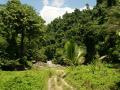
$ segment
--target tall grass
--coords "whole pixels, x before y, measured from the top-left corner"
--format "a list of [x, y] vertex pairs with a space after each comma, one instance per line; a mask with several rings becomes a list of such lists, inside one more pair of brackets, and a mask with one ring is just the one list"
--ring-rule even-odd
[[2, 71], [0, 71], [0, 90], [47, 90], [47, 82], [49, 77], [50, 71], [48, 70], [29, 70], [27, 71], [18, 71], [20, 72], [16, 71], [12, 72], [6, 71], [8, 72]]
[[76, 87], [76, 90], [120, 90], [119, 86], [116, 84], [120, 83], [120, 74], [119, 70], [111, 68], [106, 67], [104, 64], [99, 65], [95, 65], [91, 64], [91, 65], [84, 66], [84, 65], [72, 68], [70, 66], [67, 70], [67, 74], [68, 72], [66, 79], [69, 83], [75, 87]]

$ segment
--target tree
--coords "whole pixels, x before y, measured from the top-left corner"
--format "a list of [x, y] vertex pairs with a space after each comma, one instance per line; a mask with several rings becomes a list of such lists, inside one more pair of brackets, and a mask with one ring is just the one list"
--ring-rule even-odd
[[97, 5], [99, 5], [103, 3], [103, 0], [97, 0]]
[[108, 7], [115, 6], [117, 3], [117, 1], [115, 0], [107, 0], [107, 5]]
[[[97, 54], [99, 54], [101, 56], [107, 55], [113, 57], [113, 54], [110, 54], [114, 52], [114, 56], [116, 52], [116, 50], [114, 51], [114, 49], [120, 45], [116, 44], [119, 42], [115, 33], [118, 32], [119, 28], [119, 21], [117, 17], [119, 17], [119, 10], [116, 9], [119, 8], [118, 4], [116, 0], [97, 0], [97, 4], [93, 9], [89, 9], [81, 11], [79, 9], [75, 9], [75, 11], [71, 13], [65, 13], [62, 17], [57, 18], [51, 22], [48, 26], [49, 35], [53, 36], [47, 41], [51, 40], [51, 38], [55, 43], [56, 49], [63, 48], [64, 45], [67, 41], [72, 40], [79, 45], [82, 45], [87, 48], [86, 49], [87, 53], [85, 57], [86, 57], [86, 63], [91, 63], [92, 60], [96, 59]], [[118, 10], [113, 14], [117, 14], [116, 15], [110, 16], [109, 14], [114, 11], [110, 11], [114, 8], [116, 8], [113, 10]], [[59, 60], [57, 57], [58, 62], [62, 61], [61, 56], [62, 58], [62, 54], [60, 54], [57, 56], [61, 58]], [[113, 33], [109, 32], [110, 28], [109, 30], [110, 27], [112, 31], [116, 31]], [[113, 25], [109, 23], [111, 20], [112, 24], [113, 22], [114, 21], [114, 25]], [[108, 3], [112, 4], [110, 5], [112, 6], [108, 7]], [[116, 20], [115, 22], [113, 19], [117, 19]], [[109, 41], [113, 41], [114, 42], [109, 42]], [[116, 17], [114, 18], [114, 16], [118, 16]], [[112, 43], [114, 44], [116, 45], [112, 45]], [[53, 44], [49, 44], [50, 46]], [[108, 49], [113, 48], [110, 50]], [[111, 59], [108, 60], [111, 61]]]
[[[30, 49], [26, 47], [26, 43], [27, 45], [29, 42], [29, 47], [32, 43], [32, 40], [36, 38], [41, 34], [43, 25], [44, 25], [44, 21], [43, 20], [35, 11], [32, 7], [24, 4], [20, 4], [22, 3], [18, 0], [11, 0], [9, 1], [8, 1], [5, 9], [3, 10], [2, 11], [1, 15], [2, 23], [3, 27], [4, 25], [4, 31], [3, 29], [4, 34], [3, 35], [6, 39], [9, 44], [7, 51], [10, 55], [11, 56], [13, 57], [13, 54], [15, 58], [20, 58], [21, 61], [26, 54], [27, 49]], [[9, 53], [12, 52], [12, 54]]]

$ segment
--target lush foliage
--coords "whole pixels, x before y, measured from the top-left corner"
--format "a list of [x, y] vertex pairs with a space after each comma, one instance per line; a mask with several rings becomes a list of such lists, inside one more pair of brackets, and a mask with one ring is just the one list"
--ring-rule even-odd
[[[77, 56], [80, 50], [81, 48], [81, 50], [85, 49], [86, 53], [82, 56], [84, 60], [84, 64], [86, 64], [90, 63], [94, 60], [103, 56], [107, 56], [103, 60], [110, 63], [120, 63], [120, 12], [119, 14], [120, 6], [120, 1], [118, 0], [97, 0], [97, 2], [96, 6], [92, 9], [90, 9], [88, 4], [86, 4], [87, 8], [87, 9], [80, 11], [79, 9], [75, 9], [74, 12], [65, 14], [61, 17], [59, 17], [54, 20], [49, 24], [48, 25], [44, 25], [44, 21], [43, 20], [35, 11], [32, 7], [25, 4], [21, 4], [20, 0], [10, 0], [7, 4], [3, 5], [0, 5], [0, 59], [1, 57], [0, 62], [2, 63], [0, 67], [4, 66], [4, 63], [10, 61], [11, 65], [15, 64], [14, 63], [14, 62], [12, 64], [11, 60], [15, 61], [17, 63], [18, 63], [24, 67], [29, 66], [28, 61], [32, 61], [33, 60], [37, 61], [42, 60], [40, 61], [46, 62], [47, 60], [51, 60], [55, 63], [63, 65], [69, 65], [74, 64], [79, 65], [79, 60], [81, 56]], [[75, 42], [71, 42], [68, 46], [67, 43], [70, 41], [74, 41]]]
[[84, 57], [86, 53], [85, 49], [83, 47], [77, 46], [74, 42], [70, 41], [66, 42], [64, 49], [64, 57], [63, 55], [64, 59], [64, 60], [67, 64], [72, 65], [76, 65], [84, 63]]
[[[47, 47], [53, 48], [49, 50], [49, 54], [52, 54], [50, 58], [50, 60], [52, 59], [57, 63], [61, 64], [65, 64], [63, 59], [63, 52], [57, 51], [59, 50], [64, 51], [64, 46], [67, 41], [73, 41], [79, 46], [87, 47], [86, 48], [85, 63], [90, 63], [92, 60], [98, 58], [96, 57], [108, 56], [104, 59], [108, 62], [116, 63], [120, 62], [120, 39], [120, 35], [117, 34], [120, 32], [120, 26], [119, 18], [120, 20], [119, 9], [120, 5], [119, 1], [115, 0], [97, 0], [97, 5], [92, 9], [89, 8], [87, 4], [87, 10], [79, 11], [81, 10], [77, 9], [72, 13], [67, 13], [65, 14], [61, 17], [57, 18], [48, 25], [48, 28], [45, 35], [44, 34], [45, 39], [42, 41], [47, 44], [42, 48]], [[48, 50], [49, 49], [46, 49], [44, 50]], [[54, 54], [53, 52], [54, 49]]]
[[[5, 70], [24, 70], [32, 67], [32, 62], [35, 63], [38, 61], [46, 62], [47, 60], [51, 60], [57, 64], [73, 66], [66, 70], [67, 72], [65, 79], [71, 84], [78, 90], [120, 90], [120, 69], [116, 69], [107, 65], [115, 64], [120, 65], [120, 0], [97, 0], [96, 6], [91, 9], [87, 3], [86, 5], [87, 9], [80, 11], [79, 9], [75, 9], [73, 13], [65, 13], [62, 17], [58, 17], [49, 24], [44, 26], [44, 21], [32, 7], [21, 3], [20, 0], [8, 0], [7, 4], [1, 5], [0, 3], [0, 69]], [[47, 90], [47, 84], [48, 78], [51, 73], [49, 70], [43, 70], [33, 70], [9, 72], [0, 71], [0, 90]], [[106, 64], [102, 64], [101, 62], [105, 62]]]
[[75, 87], [76, 87], [76, 90], [119, 90], [120, 88], [120, 74], [119, 70], [114, 69], [112, 68], [108, 68], [108, 67], [104, 65], [99, 63], [100, 64], [95, 65], [91, 65], [85, 66], [84, 65], [76, 67], [77, 68], [71, 67], [70, 67], [66, 70], [68, 74], [67, 75], [66, 79], [69, 83]]
[[46, 69], [40, 70], [33, 70], [35, 69], [31, 70], [18, 72], [18, 71], [13, 72], [9, 72], [8, 70], [8, 72], [0, 71], [0, 81], [1, 79], [0, 84], [0, 90], [9, 90], [7, 89], [12, 90], [47, 90], [47, 82], [49, 77], [50, 71]]
[[35, 11], [32, 7], [24, 4], [21, 4], [20, 0], [9, 0], [5, 6], [2, 6], [5, 8], [1, 8], [0, 13], [0, 47], [0, 57], [5, 59], [8, 60], [14, 60], [18, 59], [19, 63], [25, 65], [23, 66], [27, 66], [27, 60], [32, 60], [37, 58], [36, 51], [37, 50], [39, 50], [37, 42], [39, 41], [41, 33], [43, 32], [44, 21], [43, 20]]

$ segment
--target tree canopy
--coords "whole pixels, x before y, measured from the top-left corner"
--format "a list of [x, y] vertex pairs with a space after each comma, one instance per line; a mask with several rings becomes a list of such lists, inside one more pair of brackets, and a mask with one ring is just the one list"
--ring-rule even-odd
[[[80, 11], [79, 9], [75, 9], [74, 12], [70, 13], [66, 13], [61, 17], [59, 17], [54, 20], [49, 24], [48, 25], [44, 25], [44, 21], [32, 7], [25, 4], [21, 4], [20, 0], [10, 0], [4, 5], [0, 5], [0, 56], [1, 62], [7, 60], [7, 62], [12, 60], [13, 61], [19, 61], [19, 63], [26, 66], [28, 61], [32, 61], [33, 60], [38, 61], [42, 61], [46, 62], [47, 60], [51, 60], [55, 63], [61, 64], [63, 65], [67, 65], [73, 60], [72, 64], [75, 61], [79, 61], [79, 60], [75, 58], [78, 56], [79, 51], [84, 49], [86, 53], [81, 57], [84, 58], [84, 59], [82, 63], [86, 64], [90, 63], [97, 58], [99, 58], [103, 56], [107, 57], [103, 60], [110, 63], [116, 63], [120, 62], [120, 21], [119, 23], [120, 15], [119, 11], [120, 9], [120, 1], [114, 0], [97, 0], [97, 2], [96, 6], [92, 9], [90, 9], [88, 4], [86, 4], [87, 9]], [[83, 49], [80, 48], [82, 47]]]
[[24, 59], [24, 56], [27, 56], [28, 53], [27, 52], [31, 49], [33, 49], [32, 45], [34, 40], [39, 37], [40, 37], [40, 35], [43, 31], [44, 21], [36, 12], [32, 7], [21, 3], [19, 0], [9, 0], [5, 6], [5, 8], [0, 11], [1, 21], [0, 25], [2, 28], [1, 32], [0, 33], [1, 37], [5, 39], [5, 40], [8, 44], [6, 48], [5, 49], [6, 57], [10, 58], [11, 59], [17, 59], [19, 58], [20, 63], [23, 63]]

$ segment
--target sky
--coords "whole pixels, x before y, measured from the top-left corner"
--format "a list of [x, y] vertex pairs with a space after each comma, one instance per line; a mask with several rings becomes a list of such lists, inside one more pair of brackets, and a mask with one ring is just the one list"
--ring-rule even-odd
[[[85, 4], [86, 4], [88, 3], [91, 9], [92, 8], [96, 5], [96, 0], [22, 0], [20, 1], [24, 4], [27, 4], [33, 6], [34, 8], [39, 14], [46, 22], [46, 24], [50, 23], [52, 21], [56, 18], [60, 16], [61, 16], [67, 12], [69, 13], [73, 12], [75, 8], [77, 8], [81, 10], [85, 9]], [[4, 4], [9, 0], [0, 0], [0, 4]]]

